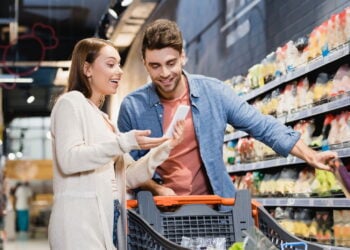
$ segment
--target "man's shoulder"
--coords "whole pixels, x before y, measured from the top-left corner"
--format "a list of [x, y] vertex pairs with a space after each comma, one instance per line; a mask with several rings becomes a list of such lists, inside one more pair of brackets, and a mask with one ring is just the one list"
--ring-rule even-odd
[[211, 86], [213, 84], [220, 84], [224, 83], [220, 80], [216, 78], [207, 76], [206, 75], [196, 74], [187, 74], [189, 81], [194, 83], [201, 84], [206, 84]]
[[144, 98], [146, 98], [148, 95], [151, 90], [152, 92], [151, 84], [148, 83], [144, 85], [131, 92], [125, 96], [125, 99]]
[[211, 94], [217, 93], [221, 93], [222, 91], [226, 91], [224, 82], [216, 78], [198, 74], [190, 74], [189, 76], [188, 74], [188, 79], [189, 83], [192, 93], [199, 93], [197, 94], [204, 93], [213, 93]]
[[123, 99], [121, 106], [122, 110], [124, 108], [130, 109], [132, 107], [136, 107], [140, 108], [141, 106], [145, 106], [146, 104], [150, 102], [150, 98], [153, 94], [152, 93], [153, 89], [151, 84], [148, 83], [144, 85], [126, 95]]

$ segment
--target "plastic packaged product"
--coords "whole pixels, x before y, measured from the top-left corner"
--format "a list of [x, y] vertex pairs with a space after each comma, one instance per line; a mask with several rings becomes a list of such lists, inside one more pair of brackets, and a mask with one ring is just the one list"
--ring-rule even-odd
[[205, 238], [203, 237], [191, 238], [183, 236], [182, 239], [180, 246], [188, 248], [192, 250], [226, 250], [226, 239], [221, 237], [222, 238]]

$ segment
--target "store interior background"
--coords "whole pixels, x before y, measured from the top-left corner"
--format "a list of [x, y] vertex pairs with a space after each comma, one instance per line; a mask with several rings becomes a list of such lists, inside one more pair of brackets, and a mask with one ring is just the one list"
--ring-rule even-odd
[[[112, 40], [119, 48], [122, 59], [124, 75], [117, 94], [106, 102], [104, 108], [115, 122], [120, 102], [126, 94], [147, 82], [148, 78], [143, 66], [140, 54], [141, 31], [144, 23], [160, 18], [168, 18], [177, 22], [183, 32], [186, 53], [188, 58], [185, 69], [191, 73], [202, 74], [225, 80], [237, 75], [246, 75], [250, 67], [259, 62], [278, 47], [283, 45], [287, 42], [309, 34], [313, 29], [334, 14], [339, 12], [350, 5], [350, 0], [283, 0], [141, 0], [133, 0], [131, 4], [124, 7], [120, 0], [85, 0], [76, 1], [60, 0], [2, 0], [0, 4], [0, 52], [2, 56], [0, 65], [1, 103], [2, 155], [1, 160], [2, 192], [11, 203], [11, 190], [19, 180], [28, 180], [35, 194], [33, 202], [33, 216], [46, 216], [52, 202], [52, 170], [50, 138], [49, 128], [50, 124], [49, 115], [54, 100], [64, 89], [67, 79], [70, 54], [75, 43], [84, 37], [99, 36]], [[38, 22], [50, 28], [32, 33], [33, 25]], [[3, 228], [8, 241], [16, 237], [9, 229]], [[30, 93], [36, 97], [34, 103], [28, 104], [25, 100]], [[33, 83], [19, 83], [21, 78], [32, 79]], [[117, 18], [107, 11], [111, 7], [117, 14]], [[6, 205], [3, 209], [10, 215], [11, 206]], [[18, 41], [11, 45], [10, 41]]]

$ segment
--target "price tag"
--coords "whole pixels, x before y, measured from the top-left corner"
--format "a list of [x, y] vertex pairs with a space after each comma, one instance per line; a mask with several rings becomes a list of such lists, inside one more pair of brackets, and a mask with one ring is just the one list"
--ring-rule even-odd
[[279, 158], [277, 160], [277, 164], [276, 162], [277, 166], [279, 166], [283, 165], [283, 164], [285, 161], [285, 159]]
[[306, 109], [306, 110], [301, 111], [298, 116], [298, 119], [304, 118], [310, 116], [311, 114], [311, 113], [310, 109]]
[[264, 168], [265, 166], [264, 162], [262, 161], [263, 162], [258, 162], [254, 164], [253, 163], [253, 168], [254, 170]]
[[251, 92], [250, 92], [244, 95], [243, 98], [246, 102], [247, 101], [251, 99], [252, 99], [252, 98], [254, 95], [254, 91], [253, 91]]
[[[329, 54], [327, 56], [323, 57], [324, 64], [325, 63], [327, 63], [331, 61], [330, 57], [332, 56]], [[332, 54], [333, 54], [333, 53], [332, 52]]]
[[308, 199], [309, 203], [309, 206], [312, 207], [314, 206], [314, 199]]
[[330, 55], [330, 61], [334, 61], [342, 57], [343, 55], [342, 50], [340, 49], [336, 51]]
[[286, 120], [290, 122], [291, 121], [297, 120], [295, 119], [298, 117], [298, 113], [293, 113], [288, 115]]
[[278, 119], [283, 125], [286, 121], [286, 117], [284, 115], [283, 117], [279, 117]]
[[305, 71], [306, 73], [310, 71], [309, 66], [309, 64], [306, 64], [305, 69]]
[[304, 75], [306, 72], [306, 67], [304, 66], [303, 66], [296, 68], [296, 69], [294, 73], [294, 77], [298, 77]]
[[286, 204], [287, 206], [291, 206], [295, 204], [295, 199], [293, 198], [288, 198]]
[[345, 56], [349, 54], [349, 43], [348, 43], [344, 45], [343, 51], [343, 55]]
[[339, 107], [344, 107], [350, 105], [350, 98], [348, 97], [344, 97], [346, 98], [342, 98], [339, 102]]
[[246, 164], [244, 168], [243, 168], [245, 171], [254, 170], [257, 168], [257, 164], [255, 163], [248, 163], [250, 164]]
[[313, 115], [322, 113], [324, 108], [324, 105], [320, 105], [315, 107], [312, 109], [312, 111], [310, 115]]
[[323, 58], [321, 57], [319, 57], [310, 62], [309, 67], [310, 71], [318, 68], [323, 65]]
[[334, 200], [329, 198], [330, 199], [325, 199], [326, 203], [326, 206], [331, 207], [335, 206], [334, 205]]

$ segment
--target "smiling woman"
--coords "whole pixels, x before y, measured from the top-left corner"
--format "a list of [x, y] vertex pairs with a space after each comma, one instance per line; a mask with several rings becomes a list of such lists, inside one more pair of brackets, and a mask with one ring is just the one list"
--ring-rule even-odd
[[[49, 240], [51, 249], [103, 249], [114, 250], [117, 245], [119, 249], [126, 249], [126, 218], [125, 203], [126, 189], [133, 189], [151, 178], [157, 166], [167, 159], [171, 150], [182, 141], [183, 123], [179, 122], [175, 128], [172, 138], [149, 138], [150, 130], [133, 130], [126, 133], [120, 133], [110, 120], [107, 114], [103, 113], [99, 108], [104, 97], [116, 93], [123, 72], [120, 67], [120, 57], [118, 52], [111, 42], [97, 38], [87, 38], [78, 42], [73, 51], [71, 68], [68, 83], [68, 92], [60, 96], [55, 104], [51, 114], [51, 126], [53, 161], [53, 189], [55, 197], [49, 227]], [[127, 154], [133, 149], [152, 149], [149, 154], [139, 161], [135, 161]], [[83, 228], [76, 220], [84, 222]], [[67, 130], [67, 121], [70, 122]]]

